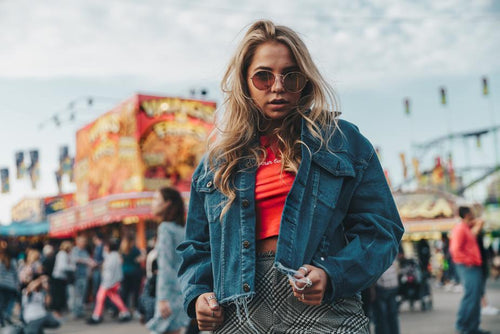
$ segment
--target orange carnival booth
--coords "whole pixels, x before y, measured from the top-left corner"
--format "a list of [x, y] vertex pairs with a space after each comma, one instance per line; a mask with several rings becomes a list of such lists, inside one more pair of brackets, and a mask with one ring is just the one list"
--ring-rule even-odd
[[146, 242], [146, 221], [152, 217], [150, 208], [153, 192], [164, 186], [173, 186], [180, 190], [186, 200], [189, 196], [191, 176], [205, 151], [207, 138], [212, 129], [216, 103], [210, 101], [143, 95], [135, 95], [117, 106], [91, 123], [76, 132], [76, 152], [74, 170], [74, 178], [76, 185], [75, 199], [76, 205], [69, 209], [48, 216], [50, 225], [49, 234], [53, 237], [63, 237], [114, 223], [118, 228], [113, 234], [122, 233], [124, 228], [136, 234], [138, 246], [144, 249]]

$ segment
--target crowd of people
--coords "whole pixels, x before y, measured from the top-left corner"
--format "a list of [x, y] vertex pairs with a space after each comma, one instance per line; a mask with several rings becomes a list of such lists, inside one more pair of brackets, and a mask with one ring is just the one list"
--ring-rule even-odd
[[[97, 233], [90, 235], [80, 235], [63, 241], [51, 240], [45, 243], [22, 244], [13, 239], [0, 241], [0, 325], [22, 327], [24, 334], [43, 333], [43, 328], [55, 328], [61, 326], [65, 321], [82, 319], [92, 326], [103, 321], [104, 312], [108, 310], [109, 315], [121, 322], [130, 321], [134, 316], [139, 319], [154, 333], [178, 333], [179, 329], [189, 326], [190, 320], [182, 310], [181, 293], [175, 276], [179, 262], [174, 247], [181, 242], [183, 238], [185, 215], [184, 204], [178, 191], [172, 188], [162, 188], [155, 196], [153, 211], [162, 223], [158, 229], [157, 243], [149, 251], [146, 262], [146, 251], [140, 250], [135, 244], [135, 235], [125, 235], [120, 239], [104, 237]], [[190, 333], [197, 333], [196, 328], [192, 328]]]

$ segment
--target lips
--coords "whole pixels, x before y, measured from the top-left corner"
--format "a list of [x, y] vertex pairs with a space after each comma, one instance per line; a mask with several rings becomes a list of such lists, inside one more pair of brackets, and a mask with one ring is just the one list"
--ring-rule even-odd
[[288, 101], [284, 99], [274, 99], [270, 101], [269, 104], [274, 105], [283, 105], [288, 104]]

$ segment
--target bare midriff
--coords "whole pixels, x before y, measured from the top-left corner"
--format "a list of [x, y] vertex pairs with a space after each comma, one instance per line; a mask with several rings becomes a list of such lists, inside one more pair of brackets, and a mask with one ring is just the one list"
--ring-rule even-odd
[[262, 253], [272, 251], [276, 251], [278, 236], [273, 236], [275, 237], [271, 237], [260, 240], [257, 240], [256, 247], [256, 252], [258, 253]]

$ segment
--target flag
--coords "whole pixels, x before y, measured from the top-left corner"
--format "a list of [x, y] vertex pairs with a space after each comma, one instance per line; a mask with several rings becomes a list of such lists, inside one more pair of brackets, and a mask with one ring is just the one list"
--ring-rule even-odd
[[39, 179], [39, 151], [37, 150], [33, 150], [29, 152], [30, 156], [31, 162], [29, 169], [29, 173], [33, 189], [36, 189], [37, 183]]
[[417, 182], [420, 186], [421, 180], [421, 175], [419, 167], [419, 161], [416, 157], [412, 158], [412, 163], [416, 180], [417, 180]]
[[435, 166], [432, 171], [432, 183], [435, 185], [443, 185], [444, 183], [444, 169], [441, 163], [441, 159], [440, 157], [436, 157], [435, 162]]
[[400, 157], [402, 165], [403, 171], [403, 175], [404, 179], [406, 179], [408, 175], [407, 171], [408, 169], [407, 167], [405, 153], [400, 153]]
[[74, 182], [74, 168], [75, 158], [73, 157], [71, 158], [70, 159], [70, 164], [71, 168], [69, 170], [69, 180], [70, 182]]
[[448, 157], [448, 173], [450, 185], [451, 190], [455, 190], [457, 185], [453, 163], [452, 154], [450, 153]]
[[24, 152], [20, 151], [19, 151], [15, 153], [16, 167], [16, 178], [18, 179], [23, 179], [26, 173], [26, 166], [24, 160]]
[[446, 89], [445, 87], [442, 87], [440, 88], [441, 102], [444, 106], [445, 105], [447, 104]]
[[62, 174], [61, 170], [56, 170], [55, 173], [56, 182], [58, 190], [58, 193], [61, 194], [62, 192]]
[[409, 98], [405, 98], [404, 100], [405, 112], [406, 115], [410, 115], [410, 102]]
[[483, 95], [487, 96], [489, 94], [488, 87], [488, 80], [486, 76], [485, 75], [482, 79], [483, 93]]
[[4, 168], [0, 169], [1, 188], [1, 193], [9, 193], [10, 189], [9, 171], [7, 168]]

